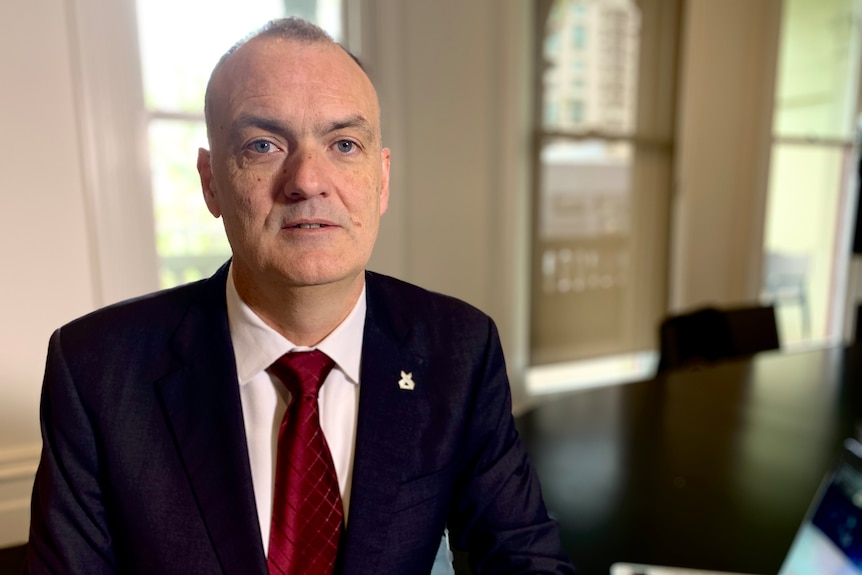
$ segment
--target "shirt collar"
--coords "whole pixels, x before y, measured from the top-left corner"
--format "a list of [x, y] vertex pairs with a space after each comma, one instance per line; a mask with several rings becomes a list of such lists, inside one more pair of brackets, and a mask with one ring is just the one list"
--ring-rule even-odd
[[[300, 351], [314, 349], [296, 345], [269, 326], [240, 298], [235, 286], [231, 267], [226, 284], [226, 299], [230, 332], [236, 361], [238, 378], [240, 385], [245, 385], [258, 374], [265, 370], [280, 357], [290, 351]], [[352, 383], [358, 384], [366, 310], [366, 293], [364, 285], [362, 291], [350, 313], [327, 337], [314, 347], [321, 350], [334, 361], [336, 365]]]

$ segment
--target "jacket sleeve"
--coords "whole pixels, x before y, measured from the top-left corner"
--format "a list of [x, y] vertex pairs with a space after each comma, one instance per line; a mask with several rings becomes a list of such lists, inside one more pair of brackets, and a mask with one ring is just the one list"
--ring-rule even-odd
[[98, 447], [93, 428], [63, 354], [61, 334], [58, 329], [50, 340], [43, 384], [40, 413], [43, 447], [32, 494], [31, 519], [26, 572], [32, 574], [79, 574], [97, 575], [115, 573], [115, 561], [99, 481], [99, 464]]
[[468, 550], [470, 567], [478, 575], [515, 574], [574, 574], [575, 570], [561, 548], [559, 525], [550, 518], [543, 502], [539, 482], [515, 428], [511, 408], [511, 395], [500, 342], [494, 323], [488, 318], [488, 334], [469, 417], [466, 462], [458, 479], [448, 521], [453, 548]]

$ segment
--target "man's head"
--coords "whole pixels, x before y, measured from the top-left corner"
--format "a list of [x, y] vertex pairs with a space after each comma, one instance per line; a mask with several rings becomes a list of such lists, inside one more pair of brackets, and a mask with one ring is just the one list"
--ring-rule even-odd
[[318, 28], [302, 20], [288, 19], [273, 22], [229, 51], [217, 65], [208, 84], [205, 107], [210, 150], [200, 150], [198, 161], [205, 201], [212, 215], [222, 218], [233, 253], [234, 278], [240, 291], [328, 284], [361, 287], [363, 272], [376, 238], [380, 218], [388, 203], [389, 149], [382, 148], [377, 95], [369, 79], [353, 57]]

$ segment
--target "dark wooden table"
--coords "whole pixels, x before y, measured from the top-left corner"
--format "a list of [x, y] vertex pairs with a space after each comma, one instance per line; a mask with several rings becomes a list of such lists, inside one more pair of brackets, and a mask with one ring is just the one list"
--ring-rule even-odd
[[673, 373], [649, 381], [571, 393], [550, 398], [518, 419], [518, 426], [542, 482], [547, 505], [561, 523], [564, 546], [583, 574], [607, 575], [612, 562], [625, 561], [762, 574], [776, 573], [824, 473], [838, 454], [844, 437], [859, 436], [862, 418], [862, 347], [847, 347], [795, 353], [765, 353], [751, 359]]

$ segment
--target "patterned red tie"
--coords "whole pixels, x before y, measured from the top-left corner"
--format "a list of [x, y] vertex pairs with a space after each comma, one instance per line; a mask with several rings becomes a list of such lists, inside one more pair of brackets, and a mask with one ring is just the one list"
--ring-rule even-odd
[[318, 409], [318, 391], [335, 362], [318, 349], [308, 352], [293, 352], [285, 354], [269, 368], [291, 392], [292, 398], [280, 427], [267, 566], [271, 575], [332, 575], [334, 568], [342, 525], [343, 509], [333, 461], [320, 425]]

